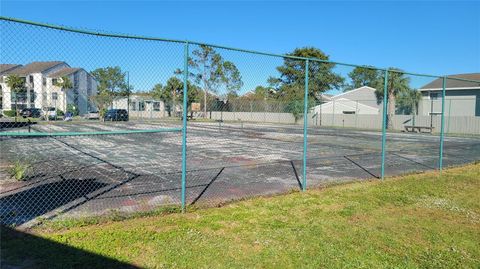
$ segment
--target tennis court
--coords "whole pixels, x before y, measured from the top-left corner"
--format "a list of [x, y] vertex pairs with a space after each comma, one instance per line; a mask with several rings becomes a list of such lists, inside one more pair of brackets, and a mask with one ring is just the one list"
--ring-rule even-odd
[[[214, 206], [234, 200], [261, 195], [269, 195], [352, 180], [379, 179], [387, 176], [434, 169], [477, 161], [480, 157], [478, 80], [471, 76], [417, 74], [394, 68], [381, 68], [368, 65], [334, 62], [319, 48], [297, 48], [282, 55], [190, 41], [96, 32], [1, 17], [2, 35], [9, 43], [2, 48], [2, 118], [0, 122], [0, 223], [29, 226], [40, 220], [154, 210], [163, 206]], [[356, 74], [373, 75], [369, 84], [356, 85]], [[410, 127], [429, 131], [434, 134], [402, 133]]]
[[[37, 219], [99, 215], [115, 211], [122, 212], [149, 211], [160, 206], [180, 204], [181, 190], [181, 132], [156, 132], [118, 135], [102, 135], [14, 138], [4, 138], [0, 141], [2, 149], [1, 162], [3, 167], [14, 160], [28, 161], [29, 165], [27, 180], [2, 182], [0, 194], [2, 222], [6, 224], [18, 224], [32, 225]], [[302, 189], [303, 125], [201, 122], [191, 121], [188, 125], [187, 147], [186, 200], [188, 205], [213, 206], [230, 201], [260, 195], [269, 195]], [[308, 187], [353, 180], [379, 178], [381, 165], [381, 132], [321, 127], [312, 127], [308, 129], [307, 183]], [[435, 169], [438, 161], [438, 136], [426, 134], [389, 133], [387, 137], [387, 149], [385, 169], [387, 175], [393, 175]], [[32, 132], [54, 131], [59, 132], [172, 129], [178, 126], [177, 122], [168, 121], [150, 122], [131, 122], [125, 123], [98, 123], [93, 122], [46, 124], [32, 127]], [[444, 165], [456, 165], [480, 160], [480, 137], [445, 137]]]

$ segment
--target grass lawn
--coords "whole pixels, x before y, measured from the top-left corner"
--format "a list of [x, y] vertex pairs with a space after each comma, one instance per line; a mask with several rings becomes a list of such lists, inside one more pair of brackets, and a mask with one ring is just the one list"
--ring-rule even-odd
[[3, 265], [20, 265], [13, 268], [65, 268], [126, 267], [131, 266], [153, 268], [363, 268], [480, 268], [480, 164], [445, 170], [441, 176], [436, 172], [387, 179], [383, 182], [375, 181], [354, 183], [267, 198], [259, 198], [231, 204], [221, 208], [199, 209], [187, 214], [173, 214], [134, 218], [120, 221], [107, 221], [94, 224], [68, 223], [51, 225], [33, 230], [30, 235], [2, 227], [1, 256]]

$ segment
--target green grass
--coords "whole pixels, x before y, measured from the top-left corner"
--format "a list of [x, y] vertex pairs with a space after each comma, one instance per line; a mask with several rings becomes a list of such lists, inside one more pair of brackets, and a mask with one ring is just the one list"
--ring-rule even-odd
[[107, 258], [146, 268], [387, 268], [480, 268], [480, 164], [445, 170], [441, 176], [436, 172], [387, 179], [383, 182], [373, 181], [333, 186], [322, 190], [310, 190], [305, 193], [295, 193], [267, 198], [259, 198], [230, 204], [220, 208], [198, 209], [190, 213], [141, 217], [117, 221], [109, 220], [82, 224], [52, 225], [34, 230], [34, 238], [4, 232], [2, 240], [2, 260], [8, 264], [34, 264], [38, 267], [53, 268], [84, 268], [105, 267]]
[[15, 179], [19, 181], [21, 181], [25, 180], [29, 169], [30, 169], [31, 165], [28, 161], [24, 160], [18, 160], [14, 161], [12, 166], [9, 170], [10, 176]]

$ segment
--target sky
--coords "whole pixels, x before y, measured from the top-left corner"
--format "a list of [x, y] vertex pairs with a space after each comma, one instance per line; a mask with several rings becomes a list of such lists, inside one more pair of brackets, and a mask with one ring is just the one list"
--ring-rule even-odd
[[[197, 41], [239, 48], [282, 54], [288, 53], [299, 47], [311, 46], [321, 49], [334, 61], [381, 67], [396, 67], [414, 73], [441, 75], [480, 72], [480, 2], [444, 1], [351, 1], [304, 1], [244, 1], [240, 2], [228, 1], [166, 1], [10, 1], [1, 0], [0, 5], [1, 16], [16, 18], [89, 30]], [[63, 56], [73, 66], [81, 66], [88, 70], [105, 65], [120, 65], [130, 73], [131, 80], [137, 90], [147, 90], [157, 83], [164, 83], [176, 68], [182, 67], [183, 46], [179, 44], [154, 44], [146, 42], [102, 40], [36, 30], [29, 27], [19, 27], [14, 29], [25, 31], [19, 35], [15, 31], [2, 30], [2, 35], [10, 37], [12, 41], [2, 41], [2, 61], [16, 61], [22, 63], [32, 60], [52, 60]], [[242, 91], [249, 91], [256, 85], [265, 84], [268, 77], [278, 75], [274, 68], [282, 63], [281, 58], [263, 57], [219, 50], [225, 59], [233, 61], [241, 71], [245, 84]], [[337, 66], [338, 72], [345, 75], [350, 68]], [[430, 80], [426, 78], [412, 78], [419, 85]], [[34, 52], [25, 52], [32, 49], [35, 44]]]

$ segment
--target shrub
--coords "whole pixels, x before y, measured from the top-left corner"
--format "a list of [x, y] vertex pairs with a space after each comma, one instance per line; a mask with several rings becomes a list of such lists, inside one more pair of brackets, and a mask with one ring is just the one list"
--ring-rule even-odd
[[30, 168], [30, 163], [18, 160], [14, 162], [13, 166], [10, 170], [10, 173], [11, 177], [12, 177], [19, 181], [25, 180], [27, 177], [27, 173]]
[[104, 108], [99, 111], [99, 115], [100, 117], [104, 117], [104, 116], [108, 110], [109, 109]]
[[64, 116], [64, 112], [62, 110], [58, 109], [56, 111], [57, 116]]
[[296, 100], [289, 103], [286, 108], [286, 112], [292, 113], [295, 119], [295, 122], [297, 122], [303, 115], [304, 106], [302, 101], [296, 101]]
[[67, 107], [66, 111], [72, 113], [74, 117], [75, 116], [78, 116], [79, 112], [79, 111], [78, 107], [73, 105], [74, 104], [68, 104]]
[[[291, 113], [292, 113], [295, 119], [295, 123], [296, 122], [303, 117], [304, 111], [304, 101], [302, 100], [294, 100], [287, 104], [287, 105], [285, 109], [286, 112]], [[309, 100], [307, 104], [309, 110], [311, 108], [315, 105], [315, 102], [313, 100]]]
[[16, 110], [4, 110], [3, 113], [6, 117], [15, 117], [16, 115]]

